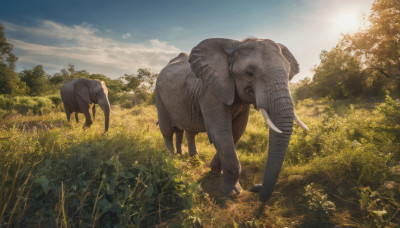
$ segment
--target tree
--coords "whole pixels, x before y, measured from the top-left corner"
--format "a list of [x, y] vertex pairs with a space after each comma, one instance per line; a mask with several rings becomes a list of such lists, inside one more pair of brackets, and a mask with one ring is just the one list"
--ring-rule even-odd
[[322, 62], [314, 68], [314, 76], [311, 84], [301, 84], [295, 92], [298, 96], [300, 100], [306, 89], [311, 88], [313, 96], [322, 97], [329, 96], [333, 98], [353, 98], [362, 96], [367, 97], [379, 96], [384, 95], [385, 90], [395, 91], [400, 94], [400, 0], [375, 0], [371, 9], [371, 14], [367, 18], [368, 22], [366, 27], [352, 35], [348, 34], [344, 35], [336, 47], [329, 51], [322, 51], [320, 58]]
[[156, 73], [151, 73], [150, 69], [138, 69], [138, 73], [137, 75], [138, 79], [142, 82], [141, 86], [147, 90], [150, 91], [154, 90], [155, 84], [154, 84], [158, 76], [158, 74]]
[[49, 83], [48, 79], [49, 77], [44, 70], [42, 65], [38, 65], [29, 70], [25, 70], [19, 73], [20, 80], [26, 83], [26, 84], [29, 88], [29, 95], [34, 96], [42, 95], [47, 93], [49, 90]]
[[15, 62], [19, 59], [12, 53], [13, 47], [13, 45], [8, 43], [5, 37], [4, 28], [2, 24], [0, 22], [0, 61], [3, 65], [4, 64], [11, 69], [14, 70], [15, 66]]
[[[361, 68], [361, 65], [358, 59], [338, 45], [330, 51], [322, 51], [320, 56], [321, 64], [314, 68], [314, 75], [313, 80], [310, 84], [311, 89], [313, 94], [318, 97], [326, 97], [328, 96], [335, 99], [352, 98], [358, 97], [362, 95], [363, 89], [364, 74]], [[308, 87], [308, 84], [303, 85]]]
[[20, 81], [17, 73], [13, 70], [9, 68], [6, 64], [0, 63], [0, 94], [21, 95], [27, 94], [26, 93], [30, 90], [26, 86], [25, 82]]
[[293, 96], [292, 96], [295, 101], [299, 100], [303, 100], [309, 98], [313, 96], [312, 92], [311, 83], [311, 78], [309, 77], [307, 77], [302, 80], [301, 80], [297, 83], [291, 86], [291, 90], [294, 91]]
[[26, 93], [26, 87], [24, 83], [19, 80], [18, 74], [14, 71], [15, 63], [18, 59], [12, 52], [13, 48], [12, 44], [8, 43], [5, 37], [3, 25], [0, 22], [0, 93], [5, 94], [18, 95]]
[[[342, 40], [342, 45], [345, 46], [355, 54], [360, 59], [366, 70], [372, 74], [375, 72], [379, 73], [387, 79], [379, 82], [375, 82], [375, 84], [380, 84], [387, 87], [383, 89], [399, 90], [400, 82], [400, 0], [375, 0], [372, 6], [371, 11], [372, 11], [368, 18], [369, 26], [354, 35], [346, 35]], [[382, 79], [379, 75], [376, 79]], [[397, 88], [393, 88], [394, 83]]]
[[127, 91], [136, 91], [140, 88], [145, 90], [149, 92], [153, 90], [154, 90], [155, 82], [159, 74], [153, 73], [148, 69], [139, 69], [138, 68], [136, 76], [135, 74], [126, 74], [122, 77], [121, 78], [125, 80], [127, 83], [124, 90]]
[[122, 76], [121, 78], [125, 80], [127, 82], [124, 87], [124, 90], [127, 91], [134, 91], [138, 88], [141, 83], [141, 82], [136, 75], [132, 74], [124, 74], [123, 78]]
[[[70, 64], [69, 64], [67, 68], [68, 69], [64, 68], [60, 70], [60, 73], [56, 73], [52, 76], [49, 78], [49, 82], [57, 87], [59, 87], [67, 81], [71, 80], [72, 79], [74, 74], [76, 73], [74, 65]], [[83, 70], [83, 72], [85, 75], [85, 77], [88, 77], [89, 75], [90, 74], [86, 72], [88, 71]], [[78, 73], [82, 73], [80, 70]]]

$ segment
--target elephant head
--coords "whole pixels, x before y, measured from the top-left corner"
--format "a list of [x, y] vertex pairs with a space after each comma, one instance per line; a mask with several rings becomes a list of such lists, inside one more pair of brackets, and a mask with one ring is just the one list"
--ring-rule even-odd
[[189, 60], [190, 65], [196, 76], [200, 78], [205, 86], [209, 88], [225, 105], [233, 105], [235, 98], [245, 103], [250, 103], [261, 110], [265, 120], [270, 127], [268, 157], [262, 184], [252, 188], [258, 192], [260, 200], [265, 202], [270, 198], [280, 172], [291, 135], [294, 120], [300, 124], [303, 128], [307, 128], [297, 117], [294, 112], [294, 107], [289, 89], [289, 82], [299, 71], [298, 63], [291, 53], [284, 45], [265, 39], [248, 39], [241, 42], [233, 40], [216, 38], [205, 40], [192, 49]]
[[109, 118], [111, 109], [108, 97], [108, 90], [104, 82], [104, 81], [95, 80], [91, 80], [91, 83], [89, 83], [89, 94], [91, 102], [92, 102], [99, 105], [102, 110], [103, 110], [105, 118], [105, 131], [107, 131], [109, 127]]

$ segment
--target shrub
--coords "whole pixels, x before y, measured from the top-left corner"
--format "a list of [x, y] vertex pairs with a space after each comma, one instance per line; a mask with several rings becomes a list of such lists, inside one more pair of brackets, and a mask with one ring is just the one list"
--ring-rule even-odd
[[[82, 136], [65, 136], [63, 131], [57, 130], [46, 131], [33, 129], [29, 134], [25, 134], [15, 129], [11, 129], [9, 142], [1, 145], [0, 150], [3, 154], [0, 164], [0, 184], [2, 191], [0, 198], [5, 212], [0, 221], [24, 227], [29, 226], [40, 226], [45, 220], [46, 226], [53, 227], [63, 224], [63, 226], [93, 226], [111, 227], [117, 225], [121, 226], [150, 227], [184, 213], [182, 211], [191, 207], [193, 198], [200, 191], [197, 184], [184, 182], [178, 163], [167, 153], [161, 153], [156, 149], [149, 147], [151, 139], [133, 136], [122, 128], [116, 133], [105, 136], [98, 134], [87, 137], [81, 141]], [[74, 145], [69, 143], [78, 140]]]
[[18, 96], [15, 97], [0, 95], [0, 109], [8, 113], [16, 112], [20, 114], [25, 114], [30, 113], [36, 115], [41, 115], [46, 112], [57, 110], [61, 110], [61, 107], [59, 107], [60, 102], [61, 104], [61, 99], [59, 95], [55, 95], [46, 97], [40, 97]]

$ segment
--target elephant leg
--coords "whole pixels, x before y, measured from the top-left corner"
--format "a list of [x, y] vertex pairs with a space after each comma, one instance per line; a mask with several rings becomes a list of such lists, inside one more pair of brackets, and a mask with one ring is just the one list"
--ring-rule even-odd
[[161, 99], [158, 93], [157, 88], [155, 91], [155, 96], [157, 107], [158, 119], [159, 127], [164, 139], [165, 144], [168, 150], [173, 154], [174, 152], [173, 140], [174, 128], [172, 127], [172, 123], [170, 118], [168, 112], [162, 103]]
[[87, 103], [81, 100], [78, 100], [78, 102], [80, 109], [83, 113], [84, 114], [86, 119], [85, 123], [84, 128], [87, 127], [91, 127], [89, 126], [93, 123], [91, 117], [89, 110], [90, 110], [90, 105]]
[[182, 154], [182, 147], [183, 131], [181, 130], [177, 129], [175, 130], [176, 142], [176, 149], [178, 154]]
[[[213, 100], [207, 100], [204, 102], [200, 102], [203, 116], [207, 131], [217, 151], [223, 172], [223, 176], [222, 191], [229, 196], [235, 196], [239, 194], [241, 190], [239, 179], [241, 168], [237, 154], [234, 145], [232, 130], [232, 113], [229, 107], [215, 99]], [[215, 163], [218, 163], [217, 157]]]
[[95, 112], [96, 114], [95, 104], [93, 104], [92, 109], [93, 122], [95, 119]]
[[211, 171], [216, 174], [221, 174], [222, 169], [221, 162], [219, 157], [218, 152], [214, 155], [214, 157], [211, 162], [210, 167], [211, 165]]
[[173, 137], [173, 134], [169, 135], [170, 134], [165, 135], [167, 134], [162, 134], [164, 139], [165, 145], [166, 146], [168, 150], [170, 150], [171, 153], [174, 154]]
[[[232, 126], [232, 130], [234, 143], [236, 146], [236, 144], [244, 132], [247, 125], [250, 107], [249, 105], [245, 110], [238, 115], [233, 121]], [[216, 153], [211, 163], [211, 171], [217, 174], [221, 174], [222, 168], [220, 159], [218, 153]]]
[[70, 110], [67, 105], [64, 104], [64, 108], [66, 115], [68, 123], [69, 121], [70, 123], [70, 117], [71, 113]]
[[77, 123], [79, 123], [78, 112], [75, 112], [75, 119]]
[[196, 147], [195, 142], [196, 133], [192, 132], [185, 131], [187, 132], [185, 132], [186, 136], [186, 137], [188, 141], [188, 146], [189, 154], [190, 156], [194, 156], [198, 154]]
[[249, 105], [243, 112], [239, 113], [239, 115], [235, 117], [235, 118], [232, 123], [232, 127], [234, 143], [236, 145], [240, 138], [243, 134], [246, 128], [248, 121], [248, 119], [250, 107]]

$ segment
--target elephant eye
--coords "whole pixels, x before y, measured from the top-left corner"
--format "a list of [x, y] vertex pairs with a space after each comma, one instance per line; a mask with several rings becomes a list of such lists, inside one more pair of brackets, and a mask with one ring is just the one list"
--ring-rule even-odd
[[246, 74], [251, 77], [255, 76], [254, 75], [253, 72], [249, 71], [247, 71]]

